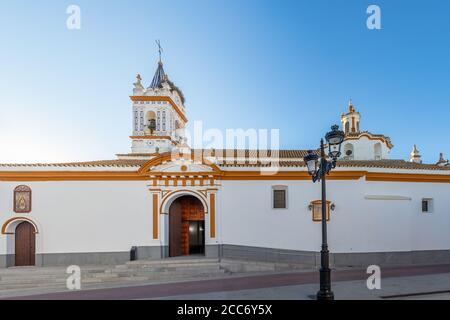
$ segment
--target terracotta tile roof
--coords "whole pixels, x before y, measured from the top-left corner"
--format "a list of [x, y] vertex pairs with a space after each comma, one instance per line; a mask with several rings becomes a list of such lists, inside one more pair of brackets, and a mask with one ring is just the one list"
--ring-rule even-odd
[[101, 160], [99, 161], [79, 162], [63, 163], [59, 163], [41, 164], [43, 163], [28, 164], [24, 163], [20, 164], [0, 164], [0, 168], [3, 167], [139, 167], [145, 164], [148, 160]]
[[[203, 155], [208, 157], [212, 155], [219, 157], [230, 156], [235, 157], [239, 157], [254, 158], [259, 156], [264, 157], [270, 157], [276, 153], [270, 150], [260, 150], [226, 149], [192, 149], [191, 152], [193, 154], [203, 152]], [[301, 159], [307, 154], [308, 150], [279, 150], [279, 158], [286, 159]], [[129, 153], [127, 154], [117, 154], [117, 156], [122, 157], [154, 157], [159, 155], [155, 153]], [[317, 149], [315, 152], [318, 153]]]
[[116, 156], [121, 157], [149, 157], [149, 158], [159, 155], [156, 153], [130, 153], [126, 154], [116, 154]]
[[[344, 168], [352, 167], [357, 168], [374, 168], [397, 169], [424, 170], [435, 170], [450, 171], [450, 166], [442, 167], [444, 166], [438, 166], [434, 164], [421, 164], [413, 163], [402, 160], [379, 160], [367, 161], [355, 160], [353, 161], [338, 161], [337, 166]], [[265, 161], [227, 161], [219, 165], [223, 167], [268, 167], [277, 165], [280, 167], [304, 167], [305, 165], [303, 161], [281, 161], [278, 163], [272, 163]]]
[[356, 167], [379, 168], [406, 169], [425, 170], [439, 170], [450, 171], [450, 166], [439, 166], [435, 164], [425, 164], [413, 163], [408, 161], [402, 160], [392, 160], [386, 159], [384, 160], [379, 160], [365, 161], [361, 160], [345, 161], [339, 161], [337, 166], [346, 167]]
[[[278, 158], [281, 160], [277, 163], [270, 163], [270, 157], [277, 154], [269, 151], [266, 155], [264, 151], [250, 150], [214, 150], [212, 152], [216, 157], [231, 156], [231, 158], [219, 159], [216, 164], [223, 168], [230, 167], [269, 167], [276, 164], [280, 167], [305, 167], [304, 163], [301, 159], [307, 154], [307, 150], [280, 150]], [[338, 167], [346, 168], [375, 168], [398, 169], [421, 170], [429, 170], [450, 171], [450, 166], [439, 166], [435, 164], [421, 164], [413, 163], [403, 160], [389, 160], [374, 160], [370, 161], [352, 160], [353, 161], [346, 160], [338, 161]], [[43, 164], [0, 164], [0, 171], [2, 167], [58, 167], [77, 168], [100, 167], [106, 168], [111, 167], [120, 168], [138, 168], [146, 164], [148, 160], [142, 159], [128, 159], [124, 160], [120, 159], [109, 160], [82, 162]], [[212, 153], [210, 149], [203, 150], [199, 149], [197, 150], [192, 150], [192, 153], [204, 151], [204, 156], [208, 156]], [[245, 161], [241, 160], [243, 157]]]
[[[308, 152], [308, 150], [281, 150], [277, 151], [267, 150], [259, 150], [227, 149], [195, 149], [191, 151], [193, 154], [197, 152], [203, 152], [205, 156], [227, 157], [240, 158], [244, 157], [247, 158], [253, 158], [278, 156], [278, 158], [283, 159], [302, 159]], [[319, 153], [317, 150], [315, 152]]]

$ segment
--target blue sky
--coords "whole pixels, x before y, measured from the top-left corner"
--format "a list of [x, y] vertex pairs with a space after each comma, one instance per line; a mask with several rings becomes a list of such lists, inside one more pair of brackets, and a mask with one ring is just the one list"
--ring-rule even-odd
[[[202, 119], [205, 128], [280, 128], [281, 148], [296, 149], [316, 148], [321, 137], [346, 109], [350, 97], [362, 115], [361, 129], [390, 136], [394, 144], [392, 158], [406, 159], [415, 142], [427, 162], [436, 162], [440, 151], [450, 157], [449, 125], [450, 77], [450, 2], [441, 0], [427, 1], [352, 1], [198, 0], [160, 1], [58, 1], [0, 1], [0, 38], [2, 42], [0, 53], [0, 162], [47, 162], [113, 159], [115, 154], [129, 152], [132, 115], [129, 97], [136, 73], [141, 73], [147, 86], [156, 68], [157, 56], [154, 40], [160, 38], [164, 48], [165, 68], [170, 77], [183, 91], [187, 99], [187, 113], [191, 122]], [[382, 30], [367, 30], [366, 25], [368, 4], [378, 4], [382, 12]], [[66, 9], [71, 3], [81, 7], [81, 30], [71, 31], [66, 28]]]

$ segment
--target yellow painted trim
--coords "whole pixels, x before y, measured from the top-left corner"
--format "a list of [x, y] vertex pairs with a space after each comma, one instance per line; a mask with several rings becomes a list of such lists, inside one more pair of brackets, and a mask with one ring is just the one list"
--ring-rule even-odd
[[[150, 171], [152, 172], [147, 173], [151, 175], [150, 179], [160, 179], [158, 180], [167, 179], [176, 179], [174, 178], [180, 179], [184, 176], [187, 179], [194, 179], [198, 180], [202, 179], [206, 180], [212, 178], [208, 176], [219, 176], [218, 174], [210, 172], [176, 172], [168, 171], [170, 172], [158, 171]], [[168, 178], [162, 178], [162, 176], [166, 176]], [[195, 177], [193, 178], [190, 177]]]
[[450, 175], [418, 174], [412, 174], [390, 173], [382, 173], [366, 172], [366, 180], [369, 181], [392, 182], [417, 182], [426, 183], [424, 182], [431, 183], [450, 183]]
[[[5, 171], [0, 171], [0, 181], [28, 182], [39, 181], [138, 181], [163, 180], [165, 181], [177, 179], [182, 181], [191, 180], [260, 180], [311, 180], [309, 174], [305, 171], [280, 171], [272, 175], [263, 174], [259, 171], [222, 171], [216, 166], [212, 164], [204, 163], [212, 168], [213, 172], [153, 172], [149, 171], [150, 167], [163, 163], [167, 159], [166, 156], [151, 160], [141, 167], [138, 172], [110, 171]], [[367, 181], [396, 182], [420, 182], [443, 183], [450, 183], [450, 174], [447, 175], [438, 173], [434, 174], [414, 174], [371, 172], [364, 171], [333, 171], [326, 178], [330, 180], [357, 180], [365, 176]], [[161, 177], [166, 175], [166, 179]], [[182, 176], [186, 177], [184, 179], [180, 178]], [[199, 176], [202, 176], [202, 178], [195, 178]], [[153, 179], [149, 176], [155, 176]]]
[[372, 135], [365, 133], [363, 133], [355, 137], [345, 137], [344, 142], [348, 140], [357, 140], [361, 138], [362, 137], [366, 137], [370, 140], [379, 140], [385, 143], [390, 150], [391, 148], [392, 150], [393, 146], [392, 144], [388, 142], [388, 140], [382, 137], [373, 137]]
[[149, 135], [145, 135], [143, 136], [130, 136], [131, 139], [137, 140], [141, 139], [142, 140], [171, 140], [171, 137], [169, 136], [159, 136]]
[[194, 196], [197, 196], [202, 203], [204, 207], [205, 214], [208, 214], [208, 207], [207, 198], [199, 192], [191, 190], [185, 189], [183, 190], [178, 190], [170, 192], [169, 193], [165, 195], [161, 202], [160, 209], [160, 214], [168, 214], [168, 212], [163, 212], [163, 207], [169, 198], [171, 198], [174, 194], [181, 193], [186, 193], [190, 194]]
[[170, 97], [166, 96], [130, 96], [130, 98], [133, 102], [148, 101], [160, 101], [169, 102], [171, 105], [183, 120], [187, 123], [188, 121], [187, 117], [185, 116], [183, 112], [175, 103]]
[[18, 220], [21, 221], [28, 222], [33, 225], [33, 226], [35, 230], [35, 234], [38, 234], [39, 232], [38, 228], [35, 222], [32, 220], [28, 218], [22, 217], [15, 217], [6, 221], [3, 225], [1, 229], [1, 233], [5, 235], [11, 234], [15, 234], [6, 232], [9, 225], [13, 222]]
[[215, 238], [216, 236], [216, 231], [215, 212], [215, 195], [214, 193], [210, 193], [210, 236], [211, 238]]
[[158, 239], [158, 200], [158, 196], [157, 194], [153, 194], [153, 239], [156, 240]]
[[[182, 160], [192, 161], [197, 160], [196, 155], [191, 153], [185, 154], [173, 154], [169, 152], [161, 154], [161, 155], [150, 160], [139, 169], [138, 173], [142, 174], [153, 173], [149, 171], [150, 168], [161, 164], [165, 162], [168, 162]], [[220, 173], [222, 172], [218, 166], [209, 161], [204, 158], [203, 157], [201, 163], [210, 167], [211, 167], [213, 172]], [[183, 175], [189, 175], [189, 172], [184, 172]], [[202, 175], [207, 175], [210, 173], [206, 172]], [[168, 172], [167, 175], [171, 175]]]

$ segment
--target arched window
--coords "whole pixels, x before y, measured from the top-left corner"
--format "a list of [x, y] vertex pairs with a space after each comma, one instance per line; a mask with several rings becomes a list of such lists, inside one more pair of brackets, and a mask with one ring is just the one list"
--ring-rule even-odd
[[156, 120], [156, 115], [154, 111], [148, 111], [146, 114], [146, 120], [147, 124], [150, 120]]
[[19, 186], [14, 189], [14, 212], [17, 213], [30, 213], [32, 208], [32, 192], [30, 187], [23, 185]]
[[382, 150], [381, 143], [376, 143], [374, 146], [374, 159], [377, 160], [381, 160], [382, 158]]
[[350, 126], [349, 122], [346, 122], [345, 125], [345, 133], [348, 134], [349, 132], [349, 126]]
[[350, 143], [346, 143], [344, 147], [344, 159], [349, 160], [353, 160], [354, 158], [354, 149], [352, 144]]

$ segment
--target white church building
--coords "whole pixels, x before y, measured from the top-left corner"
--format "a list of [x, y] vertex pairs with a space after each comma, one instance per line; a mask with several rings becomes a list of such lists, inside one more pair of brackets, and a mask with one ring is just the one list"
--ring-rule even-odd
[[[258, 261], [294, 262], [312, 266], [318, 266], [321, 238], [320, 185], [312, 183], [303, 161], [306, 150], [194, 150], [187, 147], [184, 129], [188, 120], [183, 93], [169, 80], [160, 61], [153, 80], [148, 88], [143, 85], [141, 77], [137, 78], [131, 98], [133, 124], [131, 153], [117, 155], [113, 160], [72, 163], [38, 164], [0, 164], [0, 267], [23, 266], [67, 266], [71, 265], [120, 264], [132, 259], [159, 259], [189, 255], [200, 255]], [[423, 164], [416, 146], [408, 160], [390, 160], [389, 155], [393, 145], [388, 137], [361, 130], [361, 117], [351, 102], [340, 120], [345, 134], [342, 157], [328, 177], [328, 237], [332, 266], [400, 265], [450, 263], [450, 165], [442, 156], [436, 164]], [[275, 159], [279, 170], [270, 174], [265, 171]]]

